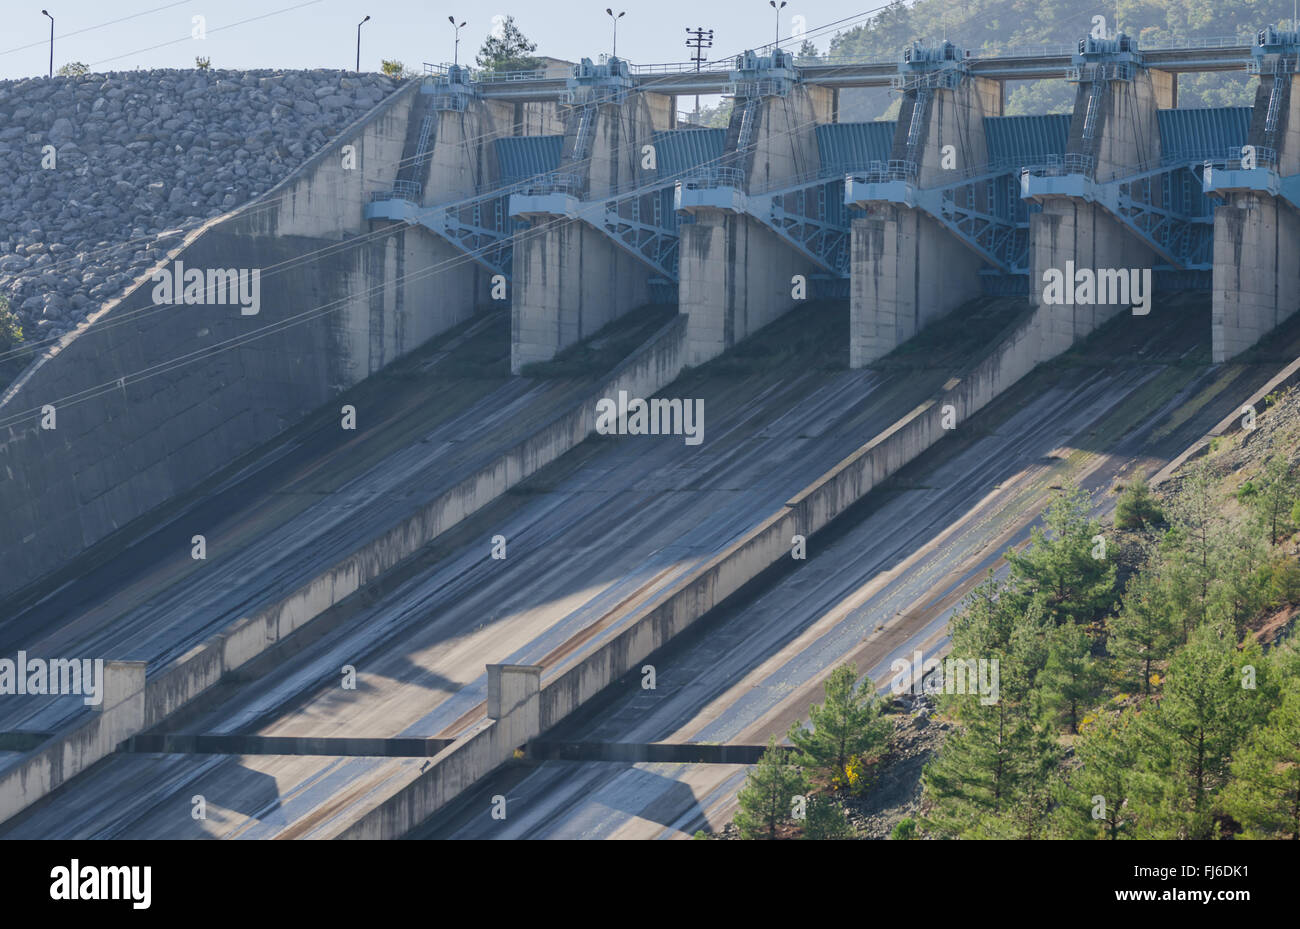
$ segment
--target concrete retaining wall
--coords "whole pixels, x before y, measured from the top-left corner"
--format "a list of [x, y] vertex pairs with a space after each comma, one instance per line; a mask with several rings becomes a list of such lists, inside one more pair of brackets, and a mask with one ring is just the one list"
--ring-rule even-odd
[[[179, 260], [188, 268], [259, 270], [261, 307], [254, 316], [235, 305], [155, 305], [152, 272], [35, 361], [0, 401], [0, 596], [27, 585], [163, 502], [194, 487], [230, 461], [285, 429], [347, 388], [461, 320], [464, 308], [451, 310], [438, 298], [442, 283], [435, 274], [407, 272], [437, 264], [431, 237], [396, 226], [354, 247], [343, 243], [368, 230], [361, 211], [369, 192], [385, 183], [375, 176], [400, 160], [415, 83], [393, 94], [265, 196], [189, 235], [160, 268]], [[55, 429], [41, 429], [42, 409], [47, 403], [55, 408]], [[351, 146], [355, 161], [345, 162], [344, 146]]]

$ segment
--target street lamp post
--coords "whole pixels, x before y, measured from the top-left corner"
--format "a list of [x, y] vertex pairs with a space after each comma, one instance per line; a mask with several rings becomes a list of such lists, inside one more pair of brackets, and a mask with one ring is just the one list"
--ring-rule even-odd
[[51, 24], [50, 29], [50, 36], [49, 73], [51, 79], [53, 75], [53, 58], [54, 36], [54, 17], [43, 9], [41, 12], [50, 19]]
[[612, 57], [617, 57], [617, 21], [626, 14], [626, 10], [615, 14], [612, 8], [607, 8], [607, 14], [613, 19], [613, 52]]
[[367, 15], [357, 26], [357, 42], [356, 65], [356, 71], [360, 73], [360, 59], [361, 37], [361, 26], [370, 20], [371, 16]]
[[780, 26], [780, 10], [784, 8], [787, 4], [787, 0], [781, 0], [779, 7], [776, 0], [769, 0], [769, 4], [776, 12], [776, 24], [774, 42], [774, 47], [779, 50]]
[[454, 65], [458, 65], [459, 30], [467, 23], [463, 21], [457, 24], [454, 16], [448, 16], [449, 22], [453, 25], [455, 38], [454, 55]]

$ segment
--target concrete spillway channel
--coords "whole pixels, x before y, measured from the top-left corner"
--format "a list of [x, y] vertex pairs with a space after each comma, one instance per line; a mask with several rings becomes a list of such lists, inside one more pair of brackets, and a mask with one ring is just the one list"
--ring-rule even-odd
[[[157, 513], [124, 528], [38, 588], [0, 604], [0, 653], [146, 661], [150, 688], [187, 659], [219, 647], [216, 668], [189, 691], [162, 695], [175, 705], [224, 672], [218, 637], [248, 618], [266, 617], [246, 655], [270, 644], [364, 581], [361, 570], [381, 575], [387, 565], [371, 555], [358, 567], [352, 555], [417, 516], [429, 503], [450, 497], [466, 509], [457, 492], [484, 471], [496, 471], [504, 453], [558, 415], [580, 404], [596, 379], [590, 376], [543, 380], [509, 376], [509, 313], [482, 315], [342, 396], [333, 405]], [[75, 727], [96, 716], [80, 699], [28, 697], [0, 700], [0, 728], [6, 748]], [[627, 322], [613, 338], [639, 343], [664, 317], [659, 311]], [[414, 528], [432, 535], [460, 514], [440, 512]], [[25, 760], [17, 750], [0, 754], [0, 780], [8, 777]], [[357, 430], [342, 431], [339, 412], [345, 402], [357, 410]], [[206, 537], [206, 559], [194, 560], [191, 540], [196, 533]], [[71, 777], [66, 754], [46, 767]], [[411, 549], [422, 542], [414, 530], [401, 543]], [[388, 545], [392, 562], [403, 557], [400, 545]], [[23, 790], [43, 779], [37, 776], [18, 780]]]
[[[919, 650], [928, 656], [945, 644], [945, 626], [962, 597], [992, 569], [1003, 568], [1002, 552], [1025, 541], [1054, 486], [1075, 482], [1091, 491], [1100, 513], [1113, 507], [1110, 482], [1142, 469], [1151, 474], [1229, 416], [1288, 362], [1300, 356], [1300, 326], [1277, 332], [1255, 361], [1232, 365], [1207, 366], [1208, 346], [1188, 342], [1189, 313], [1199, 322], [1207, 309], [1192, 304], [1135, 338], [1132, 318], [1119, 318], [1081, 351], [1032, 375], [978, 416], [956, 442], [938, 444], [826, 533], [811, 540], [809, 558], [727, 604], [650, 660], [657, 669], [656, 689], [647, 692], [633, 673], [546, 736], [548, 742], [635, 744], [662, 743], [760, 744], [807, 716], [808, 704], [822, 700], [821, 683], [829, 669], [847, 660], [887, 687], [891, 661]], [[741, 765], [525, 760], [498, 771], [412, 834], [424, 838], [683, 838], [728, 822], [747, 769]], [[491, 816], [493, 796], [507, 797], [505, 820]]]
[[[483, 717], [486, 663], [537, 663], [557, 672], [616, 633], [629, 618], [618, 610], [634, 600], [647, 609], [665, 589], [763, 520], [798, 491], [937, 390], [1005, 321], [1007, 308], [976, 317], [975, 325], [872, 369], [848, 371], [841, 336], [848, 314], [843, 306], [809, 307], [722, 359], [680, 378], [664, 395], [705, 400], [704, 443], [691, 447], [679, 436], [593, 438], [508, 495], [451, 530], [413, 560], [337, 606], [305, 641], [228, 679], [183, 717], [164, 722], [163, 731], [301, 738], [451, 738]], [[373, 794], [420, 759], [286, 755], [115, 754], [5, 825], [4, 835], [157, 836], [309, 836], [329, 834], [372, 801]], [[185, 648], [185, 636], [168, 630], [180, 615], [195, 635], [248, 606], [230, 604], [232, 594], [248, 589], [239, 572], [275, 571], [275, 540], [240, 556], [240, 566], [200, 597], [191, 583], [173, 583], [162, 595], [107, 626], [88, 618], [59, 630], [65, 654], [122, 642], [150, 658]], [[344, 506], [337, 493], [303, 514], [345, 530], [386, 499], [371, 489]], [[485, 432], [503, 419], [487, 397], [455, 420], [466, 432], [477, 414]], [[437, 468], [438, 458], [417, 444], [408, 468]], [[494, 534], [507, 539], [507, 558], [495, 561], [489, 555]], [[339, 687], [342, 666], [358, 669], [356, 690]], [[206, 798], [207, 820], [191, 818], [191, 798]], [[21, 720], [29, 728], [49, 728], [47, 717]], [[538, 410], [558, 401], [553, 393], [535, 398]], [[377, 467], [396, 468], [397, 452]], [[388, 494], [403, 493], [400, 473]]]
[[[825, 370], [843, 312], [829, 307], [790, 319], [733, 355], [678, 380], [664, 394], [706, 400], [706, 443], [691, 449], [677, 437], [595, 438], [456, 529], [415, 560], [328, 613], [311, 639], [226, 683], [163, 731], [319, 744], [335, 739], [453, 738], [478, 724], [486, 695], [484, 663], [536, 663], [553, 676], [617, 633], [632, 600], [650, 608], [660, 593], [935, 389], [996, 327], [996, 317], [967, 317], [968, 339], [921, 340], [873, 371]], [[960, 442], [942, 443], [932, 453], [939, 469], [920, 489], [872, 495], [868, 508], [881, 507], [865, 536], [819, 555], [789, 577], [791, 602], [738, 621], [753, 637], [732, 647], [711, 634], [703, 637], [705, 664], [678, 677], [677, 696], [611, 742], [668, 738], [700, 714], [719, 717], [713, 731], [691, 738], [748, 742], [773, 716], [744, 681], [758, 669], [771, 676], [780, 721], [802, 713], [821, 673], [862, 638], [860, 631], [825, 619], [879, 587], [890, 594], [888, 617], [919, 604], [925, 623], [884, 621], [875, 648], [940, 639], [943, 619], [963, 586], [1024, 527], [1045, 495], [1043, 455], [1081, 441], [1083, 461], [1110, 460], [1109, 442], [1176, 448], [1278, 367], [1274, 364], [1214, 370], [1167, 362], [1197, 347], [1178, 339], [1190, 326], [1149, 329], [1147, 363], [1115, 363], [1115, 344], [1096, 350], [1105, 363], [1064, 368], [1015, 390]], [[316, 754], [131, 753], [118, 753], [4, 826], [6, 835], [304, 837], [336, 834], [428, 759]], [[691, 785], [708, 766], [687, 767], [681, 779], [652, 774], [683, 809], [672, 822], [699, 823], [695, 797], [725, 799], [744, 769], [722, 768], [723, 781], [702, 792]], [[617, 807], [633, 827], [658, 799], [623, 780], [612, 791], [633, 790]], [[585, 817], [543, 789], [538, 807], [556, 830]], [[341, 690], [337, 674], [346, 663], [358, 668], [358, 689]], [[498, 533], [508, 539], [508, 558], [490, 559], [488, 539]], [[585, 770], [598, 781], [618, 775], [617, 765], [599, 763]], [[738, 704], [729, 715], [709, 707], [719, 692]], [[190, 816], [195, 795], [205, 799], [207, 819]], [[536, 769], [566, 782], [563, 762]], [[1103, 469], [1078, 466], [1079, 477], [1099, 480]], [[526, 831], [526, 803], [509, 827]], [[470, 815], [450, 811], [436, 823]], [[1148, 350], [1164, 345], [1159, 361]]]

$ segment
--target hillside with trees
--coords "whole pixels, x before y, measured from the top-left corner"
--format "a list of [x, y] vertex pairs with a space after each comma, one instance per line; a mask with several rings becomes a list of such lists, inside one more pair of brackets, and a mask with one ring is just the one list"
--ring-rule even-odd
[[[990, 702], [973, 693], [936, 693], [941, 744], [924, 769], [919, 816], [899, 822], [892, 838], [1300, 839], [1300, 650], [1295, 632], [1300, 587], [1300, 391], [1270, 397], [1252, 427], [1221, 439], [1154, 488], [1139, 474], [1117, 487], [1113, 519], [1096, 519], [1098, 501], [1077, 489], [1061, 489], [1025, 548], [1007, 552], [1008, 577], [988, 580], [970, 595], [949, 628], [953, 658], [998, 661], [1000, 693]], [[742, 838], [853, 834], [832, 812], [891, 775], [876, 769], [892, 738], [869, 687], [846, 666], [830, 674], [825, 705], [813, 708], [810, 727], [790, 731], [791, 748], [771, 747], [739, 799], [738, 830]], [[808, 812], [814, 799], [821, 805], [815, 826]]]

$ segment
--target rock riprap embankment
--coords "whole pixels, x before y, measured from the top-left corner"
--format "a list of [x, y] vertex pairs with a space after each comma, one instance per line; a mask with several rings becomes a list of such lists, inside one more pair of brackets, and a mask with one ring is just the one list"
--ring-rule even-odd
[[20, 318], [26, 342], [53, 338], [71, 329], [164, 255], [187, 229], [251, 200], [275, 185], [396, 88], [397, 82], [383, 75], [321, 70], [301, 71], [140, 71], [0, 82], [0, 290]]

